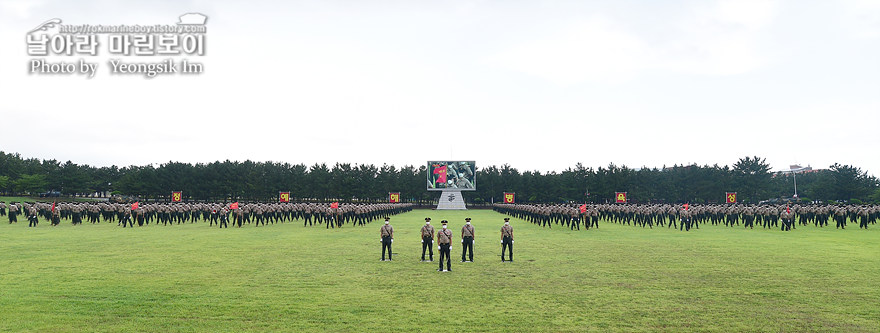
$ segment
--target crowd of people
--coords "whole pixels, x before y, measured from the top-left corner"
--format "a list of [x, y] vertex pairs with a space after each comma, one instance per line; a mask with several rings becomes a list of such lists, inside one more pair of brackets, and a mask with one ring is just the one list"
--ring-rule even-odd
[[247, 224], [252, 224], [256, 226], [296, 221], [302, 221], [304, 226], [316, 226], [323, 225], [327, 228], [340, 228], [346, 224], [364, 226], [376, 219], [412, 210], [412, 204], [404, 203], [361, 204], [299, 203], [155, 203], [65, 202], [56, 203], [40, 202], [20, 202], [7, 204], [0, 201], [0, 216], [7, 216], [9, 223], [17, 223], [20, 216], [28, 220], [30, 227], [36, 227], [40, 221], [47, 221], [54, 226], [60, 224], [62, 220], [69, 221], [74, 225], [79, 225], [85, 222], [90, 223], [113, 222], [122, 227], [146, 226], [152, 223], [165, 226], [177, 224], [207, 222], [209, 226], [226, 227], [230, 224], [240, 227]]
[[851, 223], [858, 223], [859, 228], [867, 229], [869, 224], [876, 224], [880, 217], [880, 205], [831, 205], [809, 204], [779, 205], [711, 204], [705, 205], [685, 204], [681, 205], [665, 204], [565, 204], [550, 205], [540, 204], [494, 204], [494, 210], [538, 225], [545, 228], [556, 226], [579, 230], [582, 225], [587, 229], [598, 227], [599, 221], [652, 228], [656, 226], [688, 231], [692, 228], [699, 229], [700, 225], [722, 225], [730, 227], [742, 226], [753, 230], [756, 225], [760, 228], [788, 230], [795, 229], [798, 225], [805, 226], [812, 224], [817, 227], [829, 226], [829, 221], [833, 221], [837, 229], [844, 229]]

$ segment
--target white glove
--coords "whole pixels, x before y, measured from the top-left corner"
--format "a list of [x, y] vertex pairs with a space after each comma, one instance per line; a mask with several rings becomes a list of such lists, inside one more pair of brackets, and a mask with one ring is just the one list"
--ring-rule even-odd
[[461, 239], [461, 243], [463, 243], [463, 239]]
[[503, 240], [501, 240], [500, 243], [503, 244]]
[[421, 243], [424, 243], [424, 240], [421, 240]]
[[440, 250], [440, 246], [438, 245], [437, 249]]
[[390, 242], [393, 243], [393, 239], [392, 238]]
[[511, 243], [514, 243], [516, 241], [512, 240]]

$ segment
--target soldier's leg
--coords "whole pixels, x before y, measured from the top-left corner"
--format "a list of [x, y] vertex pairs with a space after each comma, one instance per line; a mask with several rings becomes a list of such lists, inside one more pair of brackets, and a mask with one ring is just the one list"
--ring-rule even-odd
[[444, 254], [443, 245], [440, 245], [438, 248], [439, 253], [440, 257], [439, 262], [438, 271], [442, 271], [443, 267], [443, 261], [445, 256]]
[[451, 271], [451, 254], [450, 256], [451, 250], [451, 244], [450, 244], [446, 246], [447, 258], [447, 271]]
[[425, 254], [427, 250], [427, 248], [431, 245], [426, 238], [423, 237], [422, 242], [422, 249], [421, 260], [424, 261], [425, 261]]

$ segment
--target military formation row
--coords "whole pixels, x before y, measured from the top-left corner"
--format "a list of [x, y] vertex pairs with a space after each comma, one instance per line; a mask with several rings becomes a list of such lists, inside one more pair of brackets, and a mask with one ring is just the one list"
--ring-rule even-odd
[[323, 223], [328, 228], [338, 228], [349, 222], [355, 225], [364, 225], [376, 219], [412, 210], [412, 204], [370, 204], [258, 203], [233, 204], [221, 203], [181, 203], [123, 204], [102, 202], [86, 203], [65, 202], [61, 203], [0, 203], [0, 216], [8, 216], [9, 224], [18, 222], [18, 216], [23, 215], [29, 222], [29, 226], [37, 226], [41, 219], [48, 221], [54, 226], [60, 224], [61, 220], [68, 220], [75, 225], [81, 224], [85, 221], [92, 223], [115, 222], [122, 227], [143, 226], [152, 223], [168, 225], [206, 221], [211, 226], [228, 227], [230, 221], [240, 227], [245, 224], [263, 225], [298, 220], [302, 220], [305, 227]]
[[622, 224], [653, 228], [655, 226], [676, 228], [683, 230], [698, 229], [700, 224], [724, 225], [731, 227], [742, 225], [746, 228], [754, 228], [756, 224], [760, 227], [767, 228], [779, 227], [782, 231], [795, 228], [795, 224], [821, 227], [828, 226], [830, 221], [834, 221], [837, 229], [845, 229], [848, 222], [859, 223], [859, 227], [867, 229], [869, 224], [876, 224], [880, 217], [880, 206], [874, 205], [743, 205], [739, 204], [723, 205], [682, 205], [660, 204], [652, 205], [630, 204], [620, 204], [578, 205], [572, 204], [550, 205], [515, 204], [495, 204], [493, 208], [499, 212], [534, 223], [546, 228], [552, 228], [553, 224], [579, 230], [582, 224], [587, 228], [598, 227], [599, 220]]

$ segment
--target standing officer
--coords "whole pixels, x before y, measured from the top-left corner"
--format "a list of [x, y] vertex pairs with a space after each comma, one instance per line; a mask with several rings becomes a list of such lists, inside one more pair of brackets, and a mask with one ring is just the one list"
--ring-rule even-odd
[[387, 247], [388, 255], [388, 261], [392, 261], [392, 254], [391, 245], [393, 241], [393, 228], [389, 223], [390, 218], [386, 217], [385, 219], [385, 223], [380, 229], [380, 234], [382, 246], [382, 261], [385, 261], [385, 252]]
[[38, 211], [36, 207], [36, 205], [32, 205], [28, 210], [28, 215], [29, 227], [36, 227], [38, 223]]
[[505, 223], [501, 230], [501, 237], [502, 251], [501, 258], [503, 263], [505, 261], [504, 256], [506, 249], [509, 249], [509, 258], [508, 260], [512, 262], [513, 252], [512, 245], [514, 241], [513, 236], [513, 228], [509, 224], [509, 218], [504, 218]]
[[17, 223], [17, 215], [19, 211], [19, 206], [15, 203], [14, 202], [9, 205], [8, 219], [10, 224], [15, 223]]
[[471, 218], [465, 218], [466, 224], [462, 228], [461, 236], [462, 238], [462, 257], [461, 262], [465, 262], [466, 253], [469, 253], [469, 262], [473, 262], [473, 253], [474, 233], [474, 229], [470, 222]]
[[431, 218], [425, 218], [425, 226], [421, 227], [422, 247], [422, 254], [421, 261], [424, 262], [425, 260], [425, 255], [426, 249], [429, 253], [431, 263], [433, 260], [433, 251], [434, 229], [430, 224]]
[[228, 228], [228, 225], [229, 213], [226, 207], [223, 207], [221, 210], [219, 220], [219, 228]]
[[681, 221], [680, 227], [680, 231], [682, 230], [689, 231], [691, 227], [691, 214], [687, 207], [683, 207], [680, 211], [679, 213], [679, 217]]
[[[438, 247], [440, 254], [439, 267], [438, 271], [451, 271], [451, 262], [450, 255], [451, 243], [451, 239], [453, 235], [451, 231], [447, 229], [447, 221], [442, 219], [442, 230], [437, 233], [438, 244], [439, 243]], [[443, 262], [445, 256], [447, 266], [446, 270], [443, 270]]]

